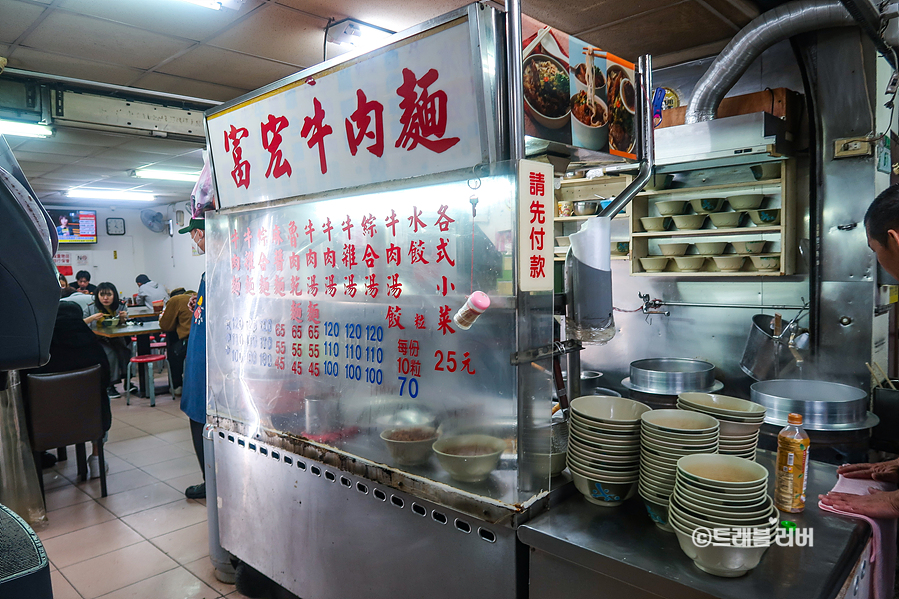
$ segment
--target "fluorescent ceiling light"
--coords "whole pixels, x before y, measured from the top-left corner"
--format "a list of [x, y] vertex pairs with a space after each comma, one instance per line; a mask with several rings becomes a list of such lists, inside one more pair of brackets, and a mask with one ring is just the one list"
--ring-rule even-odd
[[357, 47], [363, 47], [372, 45], [385, 38], [391, 36], [395, 32], [367, 23], [350, 18], [346, 18], [329, 25], [327, 29], [327, 40], [338, 45], [347, 45]]
[[161, 180], [180, 181], [195, 183], [199, 178], [200, 172], [191, 173], [170, 171], [154, 169], [139, 169], [132, 172], [132, 176], [138, 178], [157, 179]]
[[181, 0], [181, 1], [216, 10], [220, 10], [222, 7], [222, 2], [218, 1], [210, 0]]
[[71, 198], [78, 198], [108, 200], [127, 201], [151, 201], [155, 199], [154, 195], [149, 193], [108, 190], [100, 190], [80, 188], [68, 190], [67, 196]]
[[30, 123], [17, 122], [15, 121], [0, 120], [0, 134], [17, 136], [46, 138], [53, 135], [53, 131], [49, 126]]

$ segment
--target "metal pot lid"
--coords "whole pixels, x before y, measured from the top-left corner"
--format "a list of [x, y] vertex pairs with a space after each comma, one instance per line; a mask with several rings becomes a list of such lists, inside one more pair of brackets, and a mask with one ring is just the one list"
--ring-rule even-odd
[[[830, 431], [834, 432], [863, 430], [872, 428], [878, 425], [880, 421], [879, 417], [871, 412], [867, 412], [866, 418], [862, 421], [847, 423], [812, 425], [808, 426], [805, 424], [802, 425], [804, 429], [812, 431]], [[778, 418], [770, 416], [766, 416], [765, 423], [777, 426], [786, 426], [787, 422], [786, 418]]]
[[621, 380], [621, 385], [630, 390], [636, 391], [653, 395], [666, 395], [675, 396], [683, 392], [689, 392], [712, 393], [719, 391], [724, 388], [724, 383], [716, 379], [711, 387], [704, 389], [684, 389], [676, 393], [662, 392], [652, 389], [642, 388], [633, 384], [630, 377], [627, 377]]
[[868, 396], [866, 392], [858, 388], [843, 384], [824, 381], [793, 379], [777, 379], [751, 384], [751, 400], [768, 408], [766, 422], [774, 424], [785, 423], [790, 412], [803, 415], [803, 426], [810, 430], [855, 430], [866, 428], [865, 423], [869, 421], [868, 412]]
[[680, 358], [651, 358], [634, 361], [630, 365], [630, 380], [634, 389], [644, 392], [668, 395], [676, 395], [682, 392], [691, 391], [706, 391], [712, 389], [715, 384], [715, 366], [708, 362], [696, 359]]

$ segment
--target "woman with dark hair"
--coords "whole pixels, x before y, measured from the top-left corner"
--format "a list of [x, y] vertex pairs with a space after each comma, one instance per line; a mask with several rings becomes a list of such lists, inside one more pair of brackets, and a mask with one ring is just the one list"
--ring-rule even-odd
[[[101, 390], [106, 390], [109, 385], [109, 364], [105, 351], [98, 339], [83, 322], [83, 313], [81, 307], [72, 302], [60, 301], [50, 347], [50, 360], [39, 368], [22, 372], [22, 379], [27, 386], [27, 374], [41, 374], [65, 372], [89, 367], [97, 364], [101, 366]], [[99, 477], [98, 447], [94, 444], [94, 450], [87, 462], [91, 479]], [[111, 412], [108, 401], [103, 407], [103, 421], [104, 431], [111, 427]]]
[[[127, 312], [120, 309], [121, 305], [116, 287], [110, 282], [103, 282], [98, 285], [93, 304], [88, 305], [83, 311], [84, 321], [92, 330], [96, 329], [98, 322], [106, 318], [116, 317], [123, 318], [127, 317]], [[126, 367], [131, 357], [131, 350], [125, 338], [112, 338], [98, 337], [109, 361], [111, 377], [111, 382], [108, 387], [107, 392], [110, 398], [118, 398], [122, 396], [114, 389], [113, 382], [121, 381], [125, 374]]]

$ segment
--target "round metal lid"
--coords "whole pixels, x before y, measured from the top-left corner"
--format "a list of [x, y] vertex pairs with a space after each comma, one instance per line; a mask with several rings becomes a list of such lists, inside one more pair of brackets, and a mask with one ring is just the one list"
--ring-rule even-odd
[[681, 392], [690, 392], [713, 393], [721, 390], [724, 386], [723, 382], [715, 380], [713, 385], [711, 387], [704, 389], [695, 389], [683, 390], [677, 393], [672, 393], [660, 392], [656, 390], [639, 387], [633, 384], [630, 377], [627, 377], [621, 380], [621, 385], [630, 390], [655, 395], [677, 395]]

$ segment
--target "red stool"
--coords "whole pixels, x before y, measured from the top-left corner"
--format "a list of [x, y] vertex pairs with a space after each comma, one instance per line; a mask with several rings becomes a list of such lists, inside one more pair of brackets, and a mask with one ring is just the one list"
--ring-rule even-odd
[[151, 408], [155, 406], [155, 383], [151, 364], [166, 360], [166, 354], [151, 354], [147, 355], [140, 355], [132, 357], [126, 369], [125, 386], [125, 391], [126, 405], [130, 405], [130, 387], [127, 383], [131, 378], [131, 368], [132, 364], [136, 364], [138, 369], [142, 365], [147, 365], [146, 378], [149, 389], [150, 404]]

